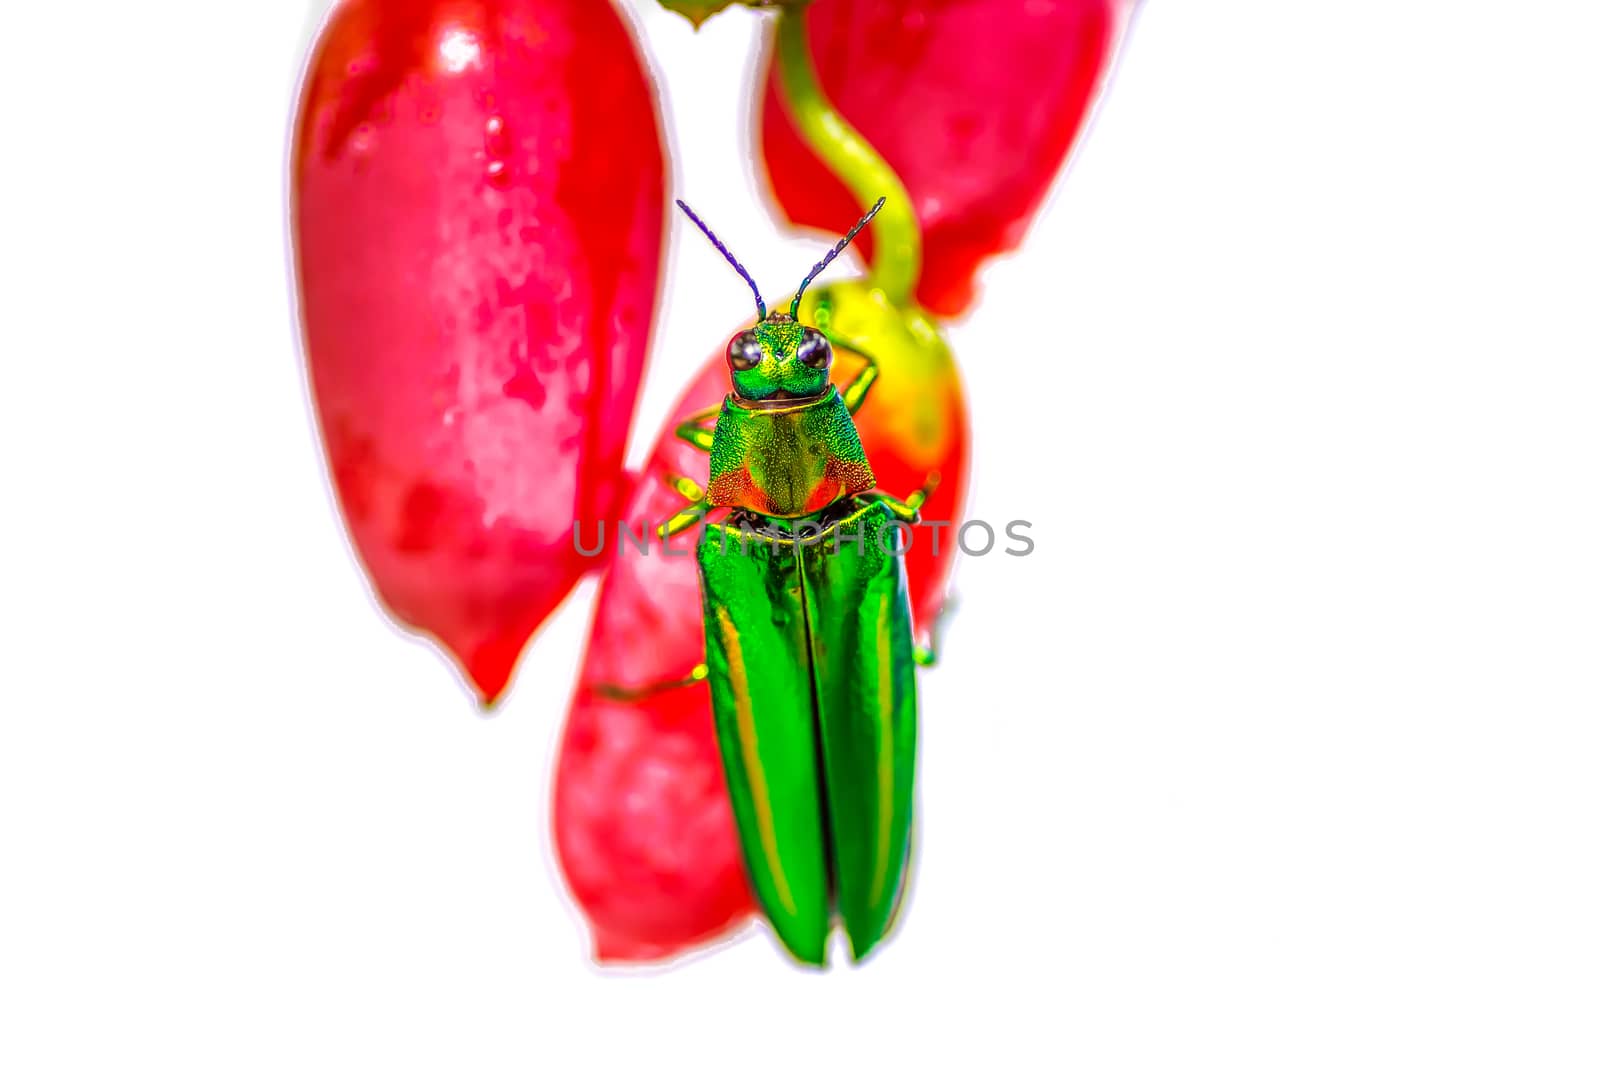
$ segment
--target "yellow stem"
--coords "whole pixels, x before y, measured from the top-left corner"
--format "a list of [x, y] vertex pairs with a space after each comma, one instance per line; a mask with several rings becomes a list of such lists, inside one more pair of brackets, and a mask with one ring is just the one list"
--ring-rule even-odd
[[873, 222], [874, 250], [870, 279], [896, 306], [904, 306], [911, 300], [921, 269], [921, 233], [908, 193], [897, 175], [867, 141], [832, 106], [819, 85], [810, 54], [803, 7], [787, 7], [779, 14], [776, 34], [779, 77], [788, 110], [802, 138], [851, 191], [864, 211], [881, 196], [887, 201]]

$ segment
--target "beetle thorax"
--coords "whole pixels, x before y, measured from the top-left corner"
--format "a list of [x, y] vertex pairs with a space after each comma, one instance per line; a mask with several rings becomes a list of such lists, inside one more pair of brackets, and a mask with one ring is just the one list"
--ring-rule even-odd
[[707, 500], [714, 506], [737, 507], [768, 516], [793, 517], [814, 513], [841, 499], [871, 489], [875, 482], [847, 407], [836, 389], [830, 386], [821, 397], [753, 407], [730, 396], [720, 414], [713, 440]]

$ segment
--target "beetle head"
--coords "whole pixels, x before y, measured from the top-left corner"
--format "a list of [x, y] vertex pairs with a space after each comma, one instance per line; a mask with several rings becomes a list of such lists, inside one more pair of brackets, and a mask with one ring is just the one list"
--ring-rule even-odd
[[734, 391], [742, 400], [760, 401], [819, 396], [827, 389], [833, 349], [819, 330], [801, 324], [784, 312], [774, 311], [753, 327], [739, 332], [729, 342], [727, 355]]

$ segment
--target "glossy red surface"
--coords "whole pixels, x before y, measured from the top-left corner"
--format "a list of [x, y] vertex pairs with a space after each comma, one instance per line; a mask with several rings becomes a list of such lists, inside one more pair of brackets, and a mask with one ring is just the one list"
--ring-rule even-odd
[[[670, 557], [654, 539], [654, 527], [687, 503], [665, 483], [666, 475], [687, 475], [704, 486], [710, 459], [673, 435], [674, 426], [692, 413], [719, 404], [729, 388], [726, 365], [720, 352], [696, 377], [660, 433], [650, 459], [622, 515], [635, 535], [651, 538], [647, 555], [607, 524], [603, 553], [610, 566], [601, 584], [577, 692], [570, 708], [556, 771], [553, 816], [557, 852], [567, 883], [594, 930], [596, 956], [604, 960], [648, 960], [671, 956], [713, 938], [752, 912], [715, 736], [707, 687], [702, 683], [631, 701], [609, 700], [587, 687], [606, 684], [636, 690], [688, 676], [705, 655], [699, 580], [691, 532], [670, 541]], [[584, 547], [594, 548], [599, 534], [584, 527]]]
[[400, 622], [433, 635], [451, 651], [486, 701], [499, 696], [527, 640], [588, 567], [573, 547], [573, 522], [612, 513], [623, 495], [622, 453], [645, 358], [662, 259], [665, 195], [662, 138], [653, 91], [632, 37], [608, 0], [350, 0], [337, 8], [321, 34], [300, 101], [292, 176], [294, 243], [310, 381], [334, 486], [355, 547], [382, 601]]
[[[926, 308], [945, 316], [964, 313], [975, 300], [974, 274], [986, 258], [1018, 247], [1076, 139], [1100, 87], [1131, 2], [1127, 0], [828, 0], [807, 9], [806, 20], [820, 84], [837, 109], [870, 142], [904, 181], [924, 230], [924, 265], [916, 297]], [[791, 222], [826, 230], [857, 210], [856, 200], [797, 137], [769, 68], [760, 117], [761, 151], [774, 195]], [[871, 231], [856, 240], [865, 255], [871, 252]]]

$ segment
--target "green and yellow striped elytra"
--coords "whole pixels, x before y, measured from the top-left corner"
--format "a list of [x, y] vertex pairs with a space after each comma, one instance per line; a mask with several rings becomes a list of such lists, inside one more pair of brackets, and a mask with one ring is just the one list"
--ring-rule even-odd
[[[681, 438], [710, 453], [710, 479], [703, 489], [682, 478], [674, 480], [690, 504], [659, 527], [664, 537], [701, 527], [698, 552], [706, 635], [705, 665], [719, 744], [746, 869], [762, 913], [785, 948], [800, 962], [824, 967], [835, 914], [858, 961], [880, 943], [894, 923], [907, 875], [914, 792], [917, 705], [912, 624], [897, 525], [915, 522], [924, 490], [902, 502], [878, 491], [852, 419], [878, 376], [870, 354], [852, 347], [867, 367], [841, 390], [829, 382], [834, 340], [797, 319], [800, 294], [882, 206], [881, 199], [806, 277], [787, 312], [768, 312], [752, 279], [687, 205], [678, 204], [748, 282], [756, 297], [758, 320], [730, 340], [727, 354], [732, 390], [720, 407], [698, 414], [677, 428]], [[712, 509], [728, 509], [709, 522]]]

